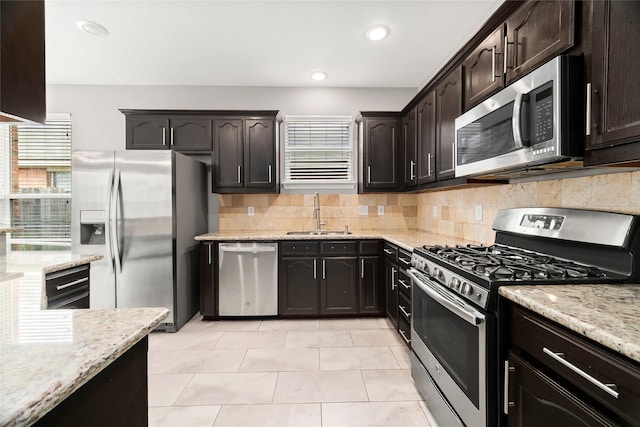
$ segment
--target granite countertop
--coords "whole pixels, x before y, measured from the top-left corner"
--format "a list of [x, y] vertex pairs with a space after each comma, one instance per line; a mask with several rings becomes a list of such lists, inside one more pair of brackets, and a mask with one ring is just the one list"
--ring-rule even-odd
[[0, 234], [8, 233], [19, 232], [24, 231], [24, 229], [20, 227], [6, 227], [0, 226]]
[[249, 241], [272, 240], [336, 240], [359, 239], [382, 239], [408, 250], [427, 244], [432, 245], [463, 245], [474, 243], [466, 240], [438, 234], [413, 230], [361, 230], [359, 231], [354, 231], [350, 234], [308, 235], [287, 235], [285, 231], [236, 231], [218, 232], [203, 234], [195, 237], [196, 240], [203, 241]]
[[640, 298], [640, 284], [617, 285], [601, 284], [591, 285], [558, 285], [504, 286], [499, 288], [500, 295], [598, 343], [640, 363], [640, 318], [638, 314], [638, 302]]
[[82, 256], [70, 254], [24, 253], [15, 252], [0, 258], [0, 350], [0, 426], [11, 425], [30, 425], [52, 409], [153, 330], [169, 314], [166, 308], [68, 310], [42, 310], [43, 279], [45, 274], [100, 259], [100, 256]]

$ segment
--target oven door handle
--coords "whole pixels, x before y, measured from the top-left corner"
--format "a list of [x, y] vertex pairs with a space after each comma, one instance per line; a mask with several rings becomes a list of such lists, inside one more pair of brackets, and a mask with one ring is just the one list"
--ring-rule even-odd
[[408, 269], [407, 273], [410, 277], [413, 283], [430, 297], [440, 304], [448, 309], [462, 319], [473, 325], [478, 325], [484, 322], [485, 316], [477, 310], [473, 309], [470, 305], [466, 304], [460, 300], [458, 305], [451, 301], [435, 289], [424, 283], [413, 273], [412, 269]]

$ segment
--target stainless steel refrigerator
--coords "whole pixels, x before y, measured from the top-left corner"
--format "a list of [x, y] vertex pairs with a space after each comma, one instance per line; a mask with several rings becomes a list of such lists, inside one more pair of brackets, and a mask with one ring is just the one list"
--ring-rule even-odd
[[194, 236], [207, 232], [207, 215], [206, 172], [204, 164], [172, 150], [125, 151], [74, 151], [72, 155], [72, 252], [82, 254], [103, 254], [105, 259], [91, 264], [90, 277], [90, 308], [165, 307], [171, 311], [163, 326], [166, 331], [175, 332], [199, 310], [199, 251]]

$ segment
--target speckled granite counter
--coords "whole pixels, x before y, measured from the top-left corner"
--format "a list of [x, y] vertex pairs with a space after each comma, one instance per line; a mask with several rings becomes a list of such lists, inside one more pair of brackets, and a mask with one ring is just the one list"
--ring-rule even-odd
[[508, 299], [630, 358], [640, 363], [640, 316], [638, 316], [638, 302], [640, 298], [640, 285], [541, 285], [537, 286], [504, 286], [499, 288], [499, 294]]
[[100, 258], [79, 256], [70, 254], [14, 253], [0, 259], [3, 274], [0, 278], [0, 426], [11, 425], [30, 425], [61, 402], [153, 330], [169, 313], [164, 308], [79, 310], [41, 310], [44, 274], [87, 263]]
[[209, 233], [201, 235], [195, 237], [196, 240], [205, 241], [249, 241], [272, 240], [334, 240], [357, 239], [383, 239], [411, 251], [415, 247], [421, 246], [426, 244], [433, 245], [444, 245], [469, 244], [474, 242], [448, 236], [414, 230], [409, 231], [405, 230], [398, 231], [394, 230], [362, 230], [360, 231], [354, 231], [350, 234], [346, 235], [342, 234], [318, 235], [287, 235], [286, 232], [270, 231], [237, 231]]

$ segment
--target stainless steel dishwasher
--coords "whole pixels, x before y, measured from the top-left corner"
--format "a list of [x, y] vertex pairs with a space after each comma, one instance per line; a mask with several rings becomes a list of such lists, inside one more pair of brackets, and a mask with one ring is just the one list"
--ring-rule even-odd
[[274, 316], [278, 314], [278, 275], [277, 268], [278, 256], [277, 243], [239, 243], [219, 243], [219, 264], [218, 275], [219, 297], [219, 316]]

